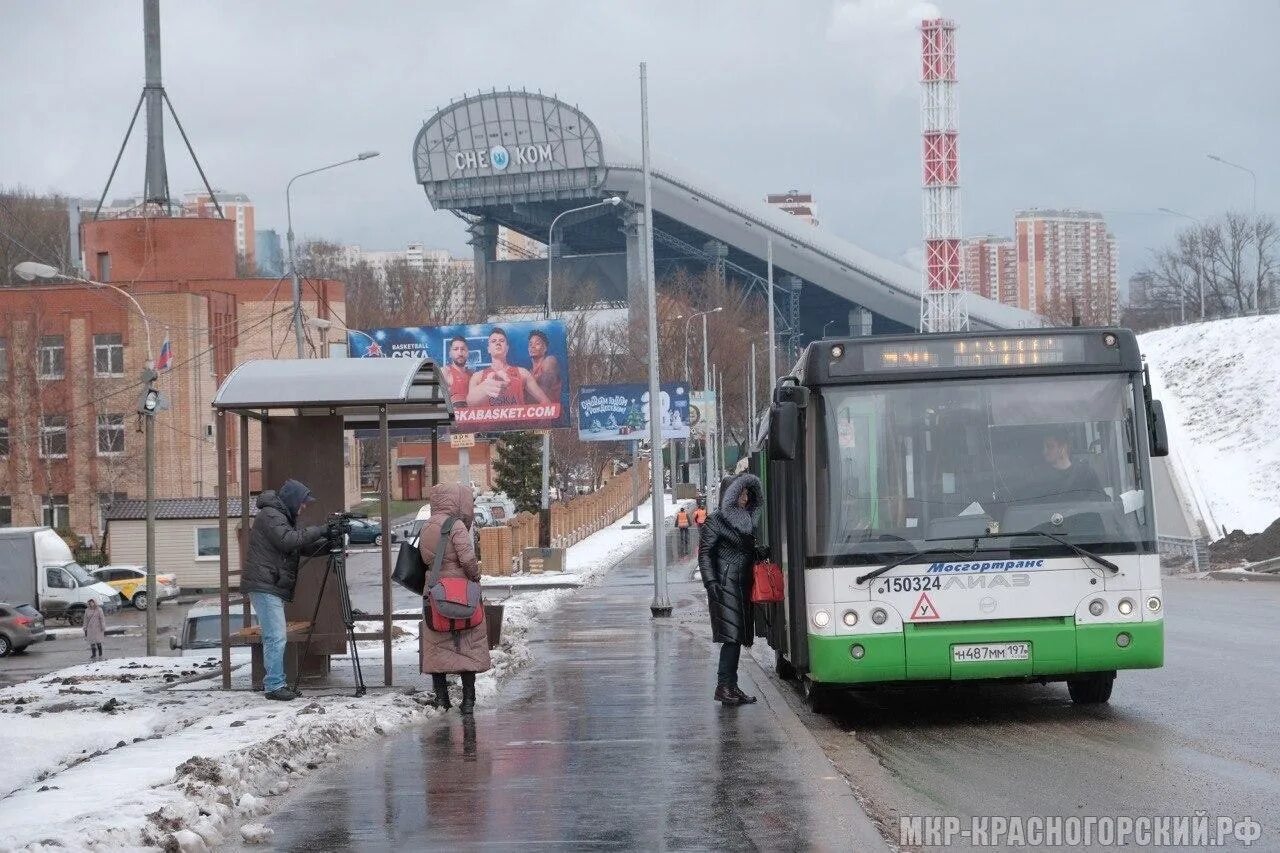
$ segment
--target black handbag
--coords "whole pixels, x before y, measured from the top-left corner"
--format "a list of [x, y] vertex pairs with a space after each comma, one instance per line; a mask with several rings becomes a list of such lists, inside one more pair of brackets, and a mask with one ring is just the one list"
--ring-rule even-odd
[[392, 580], [401, 586], [417, 595], [422, 596], [424, 592], [427, 570], [415, 541], [401, 541], [396, 562], [392, 574]]

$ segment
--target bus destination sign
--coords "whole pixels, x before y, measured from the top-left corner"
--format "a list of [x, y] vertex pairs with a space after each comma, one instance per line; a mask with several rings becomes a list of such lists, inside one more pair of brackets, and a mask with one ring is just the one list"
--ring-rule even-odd
[[946, 338], [863, 345], [863, 370], [870, 372], [881, 372], [920, 369], [963, 369], [1010, 368], [1075, 364], [1096, 361], [1086, 357], [1084, 335], [1046, 336], [1038, 335], [1010, 336]]

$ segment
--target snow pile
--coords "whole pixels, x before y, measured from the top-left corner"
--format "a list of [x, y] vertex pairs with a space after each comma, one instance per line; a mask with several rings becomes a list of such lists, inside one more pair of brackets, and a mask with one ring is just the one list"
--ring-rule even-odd
[[[237, 835], [243, 844], [270, 843], [261, 819], [297, 779], [341, 757], [345, 750], [362, 739], [383, 735], [440, 712], [426, 706], [416, 687], [372, 691], [364, 697], [311, 693], [291, 703], [269, 702], [250, 690], [221, 691], [216, 658], [155, 658], [116, 659], [68, 668], [0, 691], [0, 768], [0, 851], [110, 849], [209, 850]], [[479, 704], [491, 704], [501, 683], [532, 657], [525, 638], [540, 617], [574, 590], [560, 589], [516, 595], [506, 600], [501, 644], [492, 652], [494, 668], [476, 681]], [[626, 518], [569, 549], [567, 564], [589, 584], [651, 535], [651, 530], [621, 530]], [[398, 622], [392, 645], [393, 665], [417, 673], [418, 622]], [[366, 677], [373, 683], [381, 670], [382, 644], [375, 640], [359, 644]], [[234, 674], [235, 682], [247, 688], [246, 665]], [[333, 672], [344, 671], [347, 662], [338, 657], [331, 662]], [[667, 501], [666, 516], [674, 515], [676, 504]], [[375, 623], [357, 623], [362, 631]]]
[[1152, 367], [1153, 391], [1163, 403], [1170, 428], [1170, 437], [1194, 490], [1200, 489], [1216, 524], [1251, 533], [1261, 532], [1280, 516], [1280, 374], [1280, 316], [1258, 316], [1199, 323], [1139, 335], [1140, 348]]

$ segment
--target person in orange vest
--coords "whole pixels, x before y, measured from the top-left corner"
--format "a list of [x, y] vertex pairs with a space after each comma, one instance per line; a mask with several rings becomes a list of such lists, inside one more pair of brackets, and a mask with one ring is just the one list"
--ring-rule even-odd
[[700, 527], [705, 524], [707, 517], [707, 511], [702, 505], [698, 505], [693, 512], [693, 522], [695, 526]]
[[690, 525], [690, 516], [687, 510], [682, 506], [677, 513], [675, 522], [679, 533], [679, 552], [681, 556], [688, 554]]

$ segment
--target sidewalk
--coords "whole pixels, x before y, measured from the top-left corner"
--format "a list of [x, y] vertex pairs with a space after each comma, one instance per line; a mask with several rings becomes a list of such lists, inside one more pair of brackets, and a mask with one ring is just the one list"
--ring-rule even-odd
[[277, 849], [495, 849], [518, 845], [533, 849], [649, 849], [877, 850], [886, 848], [851, 792], [749, 654], [742, 657], [742, 687], [762, 698], [756, 705], [727, 710], [711, 701], [715, 678], [715, 646], [710, 642], [702, 586], [690, 581], [694, 566], [690, 558], [670, 566], [669, 579], [674, 618], [654, 621], [650, 616], [652, 563], [647, 545], [619, 563], [599, 585], [585, 587], [564, 601], [529, 637], [534, 660], [475, 715], [474, 724], [465, 724], [456, 713], [398, 733], [300, 790], [270, 823]]

